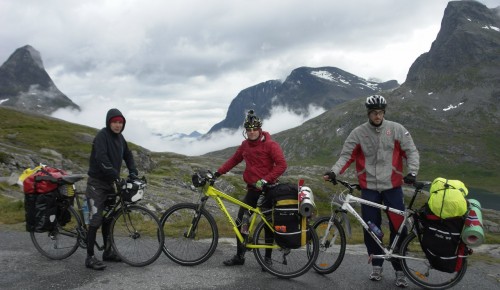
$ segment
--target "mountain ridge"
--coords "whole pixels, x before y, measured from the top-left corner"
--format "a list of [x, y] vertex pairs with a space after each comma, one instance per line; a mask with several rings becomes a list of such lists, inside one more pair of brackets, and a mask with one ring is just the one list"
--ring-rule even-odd
[[400, 85], [394, 80], [382, 82], [367, 80], [335, 67], [300, 67], [293, 70], [283, 83], [279, 80], [269, 80], [250, 87], [243, 90], [233, 99], [228, 108], [225, 119], [213, 126], [206, 135], [210, 135], [224, 129], [234, 131], [241, 127], [243, 118], [249, 109], [254, 109], [260, 118], [265, 119], [270, 118], [272, 109], [278, 107], [287, 109], [295, 114], [309, 116], [308, 107], [313, 106], [327, 110], [341, 103], [359, 96], [364, 96], [395, 88]]

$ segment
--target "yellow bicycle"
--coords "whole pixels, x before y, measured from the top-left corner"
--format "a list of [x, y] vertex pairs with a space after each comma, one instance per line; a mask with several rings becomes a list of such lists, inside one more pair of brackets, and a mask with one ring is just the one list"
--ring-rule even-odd
[[[307, 272], [313, 265], [319, 253], [319, 241], [316, 233], [308, 223], [306, 229], [307, 233], [304, 245], [295, 249], [285, 248], [276, 244], [273, 237], [269, 238], [265, 233], [275, 233], [271, 217], [272, 209], [262, 211], [259, 204], [254, 208], [239, 200], [230, 196], [214, 187], [216, 178], [209, 172], [203, 175], [197, 174], [199, 181], [192, 180], [194, 185], [202, 188], [199, 203], [181, 203], [174, 205], [165, 212], [160, 220], [165, 237], [163, 252], [173, 261], [184, 266], [193, 266], [203, 263], [212, 256], [217, 247], [219, 235], [217, 224], [213, 216], [206, 208], [207, 199], [212, 198], [216, 201], [217, 207], [223, 214], [239, 240], [246, 248], [252, 251], [262, 268], [271, 274], [281, 278], [294, 278]], [[247, 209], [252, 214], [249, 220], [249, 235], [242, 235], [238, 229], [238, 225], [232, 217], [224, 204], [223, 200]], [[257, 225], [257, 217], [261, 218]]]

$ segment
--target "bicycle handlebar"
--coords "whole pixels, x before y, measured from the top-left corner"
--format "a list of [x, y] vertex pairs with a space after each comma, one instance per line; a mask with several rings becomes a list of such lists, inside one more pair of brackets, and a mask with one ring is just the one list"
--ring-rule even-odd
[[[339, 183], [349, 189], [354, 189], [361, 190], [360, 184], [350, 183], [348, 181], [340, 180], [341, 179], [331, 180], [330, 178], [329, 182], [335, 185], [337, 183]], [[425, 187], [431, 184], [431, 182], [429, 181], [416, 181], [415, 183], [411, 184], [416, 190], [421, 190]]]
[[341, 184], [352, 191], [352, 190], [356, 189], [357, 190], [361, 190], [361, 188], [359, 184], [350, 183], [346, 181], [338, 179], [334, 180], [331, 179], [327, 181], [335, 185], [337, 184], [335, 183], [339, 183]]

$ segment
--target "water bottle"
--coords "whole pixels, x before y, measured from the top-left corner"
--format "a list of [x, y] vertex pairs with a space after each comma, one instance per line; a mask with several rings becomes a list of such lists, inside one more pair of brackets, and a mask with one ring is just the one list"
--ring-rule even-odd
[[381, 241], [384, 235], [382, 231], [374, 224], [370, 221], [367, 222], [367, 223], [371, 231], [372, 231]]
[[89, 225], [89, 223], [90, 215], [87, 201], [87, 197], [85, 195], [83, 198], [82, 210], [85, 224], [88, 225]]
[[241, 229], [240, 231], [242, 235], [248, 235], [249, 233], [249, 216], [247, 211], [244, 212], [241, 225]]

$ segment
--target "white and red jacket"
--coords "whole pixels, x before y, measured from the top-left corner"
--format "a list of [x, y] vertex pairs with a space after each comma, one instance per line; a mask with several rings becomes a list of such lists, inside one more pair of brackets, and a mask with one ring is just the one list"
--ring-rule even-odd
[[362, 189], [369, 189], [378, 191], [382, 191], [403, 185], [403, 159], [406, 159], [408, 172], [418, 174], [419, 166], [419, 154], [409, 132], [401, 124], [383, 119], [382, 123], [378, 128], [367, 122], [355, 128], [346, 139], [339, 159], [330, 170], [337, 175], [343, 174], [352, 162], [356, 161], [356, 170], [359, 183]]

